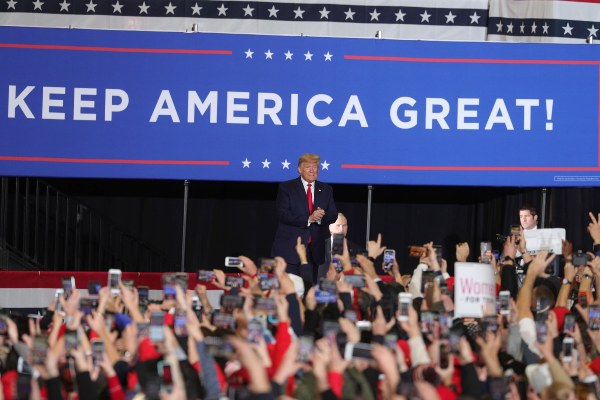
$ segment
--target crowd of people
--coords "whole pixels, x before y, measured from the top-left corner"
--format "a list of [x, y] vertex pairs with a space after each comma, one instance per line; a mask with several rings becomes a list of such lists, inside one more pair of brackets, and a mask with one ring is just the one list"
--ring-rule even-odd
[[[600, 281], [600, 218], [590, 213], [589, 231], [595, 247], [588, 254], [574, 252], [569, 242], [563, 244], [561, 278], [545, 273], [556, 256], [543, 251], [529, 255], [523, 235], [508, 235], [499, 258], [489, 260], [496, 272], [498, 305], [480, 318], [454, 318], [453, 283], [446, 261], [437, 257], [434, 243], [427, 243], [413, 274], [401, 275], [397, 261], [382, 275], [380, 261], [384, 248], [381, 237], [369, 242], [365, 253], [352, 256], [345, 244], [343, 254], [335, 254], [323, 279], [313, 283], [287, 272], [284, 258], [256, 262], [240, 255], [237, 276], [227, 275], [219, 269], [198, 272], [199, 285], [191, 289], [174, 274], [165, 274], [162, 300], [149, 300], [146, 292], [113, 278], [94, 295], [73, 289], [58, 295], [40, 319], [30, 318], [24, 328], [5, 313], [0, 321], [1, 395], [6, 399], [218, 399], [222, 398], [253, 399], [293, 398], [298, 399], [600, 399], [600, 302], [595, 283]], [[465, 242], [456, 246], [456, 261], [479, 261]], [[219, 304], [211, 304], [207, 292], [216, 286], [224, 291]], [[307, 259], [306, 246], [299, 239], [296, 248], [300, 266]]]

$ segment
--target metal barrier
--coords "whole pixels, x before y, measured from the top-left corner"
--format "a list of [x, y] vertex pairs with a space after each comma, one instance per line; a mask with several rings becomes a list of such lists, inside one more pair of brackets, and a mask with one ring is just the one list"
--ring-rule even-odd
[[71, 270], [83, 271], [106, 270], [110, 268], [118, 268], [124, 271], [164, 271], [167, 259], [149, 245], [117, 228], [109, 219], [90, 209], [85, 205], [39, 179], [33, 178], [16, 178], [2, 177], [0, 188], [0, 270]]

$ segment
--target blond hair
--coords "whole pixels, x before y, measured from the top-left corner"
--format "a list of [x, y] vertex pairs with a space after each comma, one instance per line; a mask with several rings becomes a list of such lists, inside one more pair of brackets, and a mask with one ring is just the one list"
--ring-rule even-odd
[[318, 155], [310, 153], [306, 153], [302, 155], [301, 155], [298, 161], [298, 167], [304, 162], [305, 162], [314, 163], [312, 162], [318, 163], [320, 162], [320, 158]]

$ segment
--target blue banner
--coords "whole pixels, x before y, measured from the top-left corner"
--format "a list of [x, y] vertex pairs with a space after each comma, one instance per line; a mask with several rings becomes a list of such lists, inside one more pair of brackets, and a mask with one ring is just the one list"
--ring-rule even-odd
[[333, 183], [514, 186], [595, 186], [600, 183], [599, 100], [600, 46], [574, 45], [432, 42], [238, 35], [98, 31], [0, 27], [0, 175], [74, 177], [147, 178], [258, 181], [280, 181], [297, 176], [296, 164], [299, 154], [309, 152], [321, 155], [321, 180]]

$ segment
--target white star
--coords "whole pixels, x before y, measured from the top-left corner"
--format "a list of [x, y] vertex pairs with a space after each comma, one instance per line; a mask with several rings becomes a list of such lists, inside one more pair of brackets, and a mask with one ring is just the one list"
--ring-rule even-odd
[[268, 159], [264, 159], [266, 160], [262, 162], [263, 166], [263, 169], [266, 168], [268, 169], [270, 165], [271, 162], [268, 161]]
[[250, 168], [251, 161], [248, 160], [246, 156], [246, 158], [243, 162], [242, 160], [243, 168]]
[[322, 170], [328, 170], [328, 168], [330, 165], [331, 164], [327, 163], [326, 159], [322, 164], [321, 162]]
[[6, 2], [8, 5], [7, 10], [12, 8], [12, 9], [16, 11], [16, 7], [15, 7], [18, 2], [19, 1], [11, 0], [10, 0]]
[[421, 18], [422, 18], [421, 22], [425, 22], [425, 21], [429, 23], [429, 19], [431, 15], [427, 13], [427, 10], [424, 10], [424, 13], [420, 14]]
[[274, 5], [273, 5], [271, 9], [267, 10], [269, 11], [269, 18], [273, 17], [277, 18], [277, 14], [279, 11], [280, 10], [276, 9]]
[[564, 31], [563, 35], [564, 35], [568, 34], [572, 36], [572, 32], [573, 26], [572, 28], [568, 22], [567, 25], [562, 27], [562, 28]]
[[246, 57], [247, 58], [251, 58], [252, 60], [254, 52], [249, 48], [245, 53]]
[[112, 4], [113, 9], [113, 13], [120, 12], [118, 13], [122, 13], [121, 9], [125, 6], [120, 4], [118, 0], [115, 4]]
[[39, 0], [37, 0], [33, 3], [34, 7], [34, 12], [36, 9], [40, 9], [38, 10], [42, 11], [42, 7], [44, 3]]
[[148, 10], [150, 7], [150, 6], [145, 4], [145, 0], [142, 4], [142, 5], [137, 6], [141, 9], [140, 10], [139, 14], [145, 13], [144, 14], [148, 15]]
[[282, 169], [289, 169], [290, 161], [289, 163], [287, 159], [286, 158], [284, 162], [280, 162], [282, 163]]
[[406, 16], [406, 13], [403, 13], [401, 9], [399, 9], [398, 13], [395, 13], [396, 18], [396, 22], [400, 20], [404, 22], [404, 16]]
[[531, 28], [532, 29], [532, 33], [535, 34], [536, 34], [537, 26], [534, 21]]
[[266, 57], [266, 59], [272, 59], [270, 60], [274, 59], [272, 57], [274, 53], [271, 52], [269, 48], [268, 51], [264, 53]]
[[588, 30], [590, 34], [589, 36], [592, 36], [597, 37], [596, 32], [597, 34], [598, 28], [597, 30], [593, 24], [592, 27], [587, 29]]
[[497, 29], [497, 33], [503, 32], [502, 31], [503, 25], [501, 19], [500, 21], [497, 25], [496, 23]]
[[512, 22], [511, 21], [511, 23], [507, 25], [507, 34], [509, 33], [513, 33], [514, 24], [513, 26]]
[[86, 4], [87, 9], [86, 12], [90, 12], [90, 11], [95, 13], [95, 7], [98, 5], [92, 2], [94, 1], [90, 0], [90, 2]]
[[250, 7], [250, 5], [249, 3], [246, 7], [241, 9], [244, 10], [244, 17], [251, 17], [254, 10], [254, 8]]
[[173, 6], [171, 2], [170, 2], [168, 6], [164, 6], [166, 10], [166, 15], [170, 13], [173, 15], [174, 15], [174, 11], [177, 6]]
[[378, 22], [378, 18], [381, 13], [378, 13], [376, 9], [376, 8], [372, 11], [374, 12], [369, 13], [371, 17], [370, 21], [377, 20]]
[[480, 17], [475, 11], [474, 14], [469, 16], [471, 20], [470, 24], [476, 23], [474, 24], [479, 24], [479, 19]]
[[457, 17], [456, 16], [455, 14], [454, 16], [450, 10], [449, 14], [445, 15], [446, 19], [446, 23], [453, 23], [453, 25], [455, 21], [453, 20]]
[[548, 34], [548, 31], [549, 27], [546, 22], [545, 22], [543, 26], [542, 25], [543, 30], [543, 34]]
[[201, 11], [203, 7], [199, 7], [197, 1], [194, 6], [191, 7], [192, 11], [192, 15], [198, 14], [200, 17], [200, 11]]
[[331, 12], [327, 10], [325, 6], [324, 6], [323, 10], [319, 10], [320, 15], [321, 13], [320, 19], [324, 19], [322, 18], [328, 19], [328, 14]]
[[224, 6], [224, 2], [223, 4], [222, 2], [221, 7], [217, 8], [217, 9], [219, 12], [218, 16], [222, 16], [220, 15], [226, 16], [226, 11], [229, 9]]
[[285, 53], [285, 60], [292, 60], [293, 53], [289, 52], [291, 51], [289, 50]]
[[352, 11], [350, 7], [348, 10], [349, 11], [344, 12], [346, 16], [345, 20], [349, 20], [347, 19], [353, 20], [353, 15], [354, 17], [355, 12]]
[[308, 51], [306, 51], [308, 52], [304, 54], [305, 58], [305, 61], [308, 60], [312, 61], [312, 58], [313, 54]]
[[67, 3], [66, 0], [63, 0], [63, 2], [58, 4], [61, 6], [60, 11], [60, 12], [65, 11], [69, 12], [69, 9], [70, 3]]
[[325, 55], [324, 53], [325, 61], [332, 61], [332, 58], [333, 54], [330, 54], [329, 50]]
[[303, 19], [303, 14], [305, 11], [300, 8], [300, 6], [298, 6], [298, 8], [295, 10], [293, 10], [295, 15], [294, 18], [295, 19], [299, 18], [302, 19]]
[[520, 33], [524, 34], [525, 32], [525, 24], [523, 21], [522, 24], [520, 26]]

